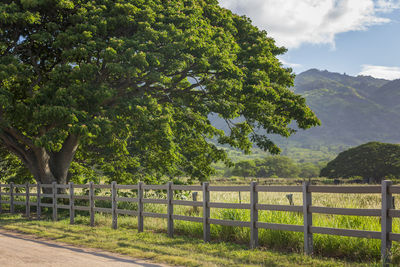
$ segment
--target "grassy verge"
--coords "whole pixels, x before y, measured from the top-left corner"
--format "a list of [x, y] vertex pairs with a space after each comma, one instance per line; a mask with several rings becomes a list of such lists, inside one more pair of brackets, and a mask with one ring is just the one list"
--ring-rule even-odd
[[19, 215], [1, 214], [0, 219], [0, 228], [33, 235], [83, 247], [97, 248], [127, 255], [137, 258], [148, 259], [154, 262], [167, 263], [172, 265], [195, 266], [311, 266], [371, 266], [371, 264], [352, 263], [339, 260], [304, 256], [297, 253], [285, 253], [273, 252], [261, 249], [251, 250], [246, 246], [227, 242], [209, 243], [203, 243], [201, 239], [181, 236], [170, 238], [164, 233], [158, 233], [148, 230], [139, 234], [136, 229], [124, 227], [124, 218], [121, 218], [122, 225], [116, 230], [110, 229], [108, 216], [96, 215], [96, 227], [88, 226], [87, 217], [77, 216], [75, 225], [69, 225], [69, 220], [65, 218], [57, 222], [53, 222], [49, 220], [28, 220]]
[[[327, 257], [335, 259], [344, 259], [355, 262], [372, 263], [380, 261], [380, 240], [373, 239], [314, 234], [314, 255], [320, 257]], [[380, 209], [381, 203], [380, 194], [328, 194], [314, 193], [313, 198], [313, 205], [325, 207]], [[301, 254], [303, 249], [303, 233], [259, 229], [259, 238], [260, 250], [272, 250], [280, 252]], [[313, 225], [323, 227], [339, 228], [360, 230], [375, 231], [379, 232], [381, 228], [379, 217], [313, 214]], [[235, 227], [216, 225], [211, 225], [211, 239], [215, 242], [234, 243], [244, 249], [249, 245], [250, 228]], [[274, 211], [259, 211], [259, 221], [264, 222], [298, 225], [303, 225], [303, 213]], [[203, 231], [201, 223], [182, 221], [174, 221], [174, 232], [190, 239], [202, 240]], [[250, 211], [238, 209], [224, 209], [212, 208], [211, 213], [211, 218], [216, 219], [243, 221], [250, 221]], [[249, 203], [249, 192], [210, 192], [211, 202]], [[285, 193], [275, 192], [259, 193], [259, 203], [283, 205], [289, 204]], [[166, 219], [145, 218], [145, 229], [155, 232], [165, 233], [167, 228]], [[196, 209], [192, 207], [175, 205], [173, 214], [200, 217], [202, 213], [202, 207]], [[118, 225], [124, 229], [137, 229], [137, 217], [123, 216], [118, 216]], [[145, 212], [167, 213], [167, 206], [163, 204], [157, 204], [145, 203], [144, 208]], [[111, 228], [111, 218], [100, 214], [96, 214], [95, 221], [97, 227]], [[400, 266], [400, 242], [393, 242], [392, 251], [392, 261], [395, 266]], [[76, 211], [79, 216], [76, 220], [77, 224], [88, 225], [88, 212]], [[118, 202], [118, 209], [137, 210], [137, 204], [128, 202]], [[145, 194], [146, 198], [165, 198], [165, 193], [156, 191], [147, 190]], [[292, 193], [293, 205], [302, 206], [302, 193]], [[110, 201], [96, 200], [95, 207], [111, 208]], [[393, 218], [393, 233], [400, 233], [400, 218]], [[186, 192], [178, 192], [174, 199], [190, 199], [190, 195]], [[135, 197], [135, 193], [128, 190], [119, 190], [120, 196], [131, 196]], [[76, 200], [74, 205], [87, 206], [87, 200]], [[97, 195], [109, 195], [109, 190], [96, 192]], [[400, 207], [400, 198], [395, 197], [395, 207]], [[16, 206], [17, 211], [24, 212], [25, 208], [21, 206]], [[202, 201], [201, 191], [197, 201]], [[60, 216], [68, 217], [68, 211]], [[83, 190], [77, 194], [84, 194]], [[2, 207], [7, 210], [7, 206]]]

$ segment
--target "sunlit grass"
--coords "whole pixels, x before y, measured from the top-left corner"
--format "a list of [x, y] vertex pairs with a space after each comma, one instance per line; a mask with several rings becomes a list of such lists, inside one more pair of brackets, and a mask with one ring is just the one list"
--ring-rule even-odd
[[178, 234], [174, 238], [170, 238], [164, 233], [156, 233], [148, 229], [160, 230], [160, 219], [146, 219], [146, 230], [139, 234], [135, 228], [136, 224], [136, 217], [120, 216], [118, 230], [111, 229], [111, 217], [96, 213], [96, 227], [90, 227], [88, 216], [77, 215], [75, 225], [70, 225], [67, 217], [55, 222], [48, 219], [42, 220], [28, 220], [20, 215], [1, 214], [0, 219], [0, 228], [7, 229], [75, 245], [93, 248], [98, 248], [131, 256], [137, 258], [147, 259], [154, 262], [167, 263], [172, 265], [187, 266], [303, 266], [372, 266], [368, 264], [348, 262], [341, 260], [307, 256], [297, 253], [287, 253], [270, 251], [263, 248], [252, 250], [245, 245], [237, 244], [230, 242], [218, 242], [204, 243], [201, 239]]
[[[380, 240], [314, 234], [314, 255], [348, 259], [361, 262], [378, 262], [380, 258]], [[381, 194], [331, 194], [313, 193], [312, 201], [314, 206], [345, 208], [357, 208], [380, 209], [381, 205]], [[313, 214], [313, 226], [375, 231], [381, 231], [380, 218], [373, 217]], [[262, 249], [271, 249], [278, 251], [302, 253], [303, 249], [303, 233], [259, 229], [259, 243]], [[249, 228], [234, 227], [211, 225], [211, 241], [224, 242], [234, 242], [248, 248], [250, 232]], [[264, 222], [299, 225], [303, 225], [303, 213], [271, 211], [259, 211], [259, 221]], [[249, 210], [229, 209], [217, 209], [211, 208], [211, 218], [229, 220], [250, 221], [250, 214]], [[201, 239], [203, 232], [203, 227], [201, 223], [181, 221], [175, 221], [175, 233], [184, 236]], [[210, 192], [211, 202], [244, 203], [249, 203], [249, 192], [242, 192], [239, 197], [239, 192]], [[285, 193], [259, 192], [259, 203], [288, 205], [289, 203]], [[167, 223], [166, 219], [145, 218], [144, 222], [145, 230], [166, 233]], [[202, 217], [202, 208], [197, 208], [174, 205], [174, 214]], [[129, 216], [118, 216], [118, 226], [122, 229], [137, 229], [137, 218]], [[97, 227], [111, 227], [111, 216], [96, 214], [95, 223]], [[145, 212], [167, 213], [167, 206], [158, 204], [144, 204]], [[400, 264], [400, 244], [393, 241], [392, 255], [394, 264]], [[77, 216], [76, 224], [89, 225], [89, 218], [85, 212], [78, 212], [81, 216]], [[165, 194], [159, 192], [147, 191], [146, 198], [165, 198]], [[119, 209], [137, 209], [137, 203], [119, 203]], [[294, 205], [302, 205], [302, 193], [293, 193], [293, 199]], [[400, 219], [396, 217], [393, 221], [393, 232], [400, 233]], [[96, 201], [96, 207], [112, 207], [109, 201]], [[191, 199], [190, 194], [180, 193], [175, 199]], [[395, 197], [395, 206], [400, 208], [400, 197]], [[202, 202], [202, 193], [199, 192], [197, 200]], [[61, 213], [60, 218], [69, 216]], [[127, 189], [119, 192], [130, 193]], [[79, 205], [87, 205], [84, 200]], [[99, 194], [106, 194], [104, 190]]]

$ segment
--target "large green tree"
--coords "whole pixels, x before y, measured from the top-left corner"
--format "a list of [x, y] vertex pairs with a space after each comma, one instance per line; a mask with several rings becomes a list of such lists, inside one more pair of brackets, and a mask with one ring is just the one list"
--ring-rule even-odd
[[[288, 89], [293, 83], [294, 76], [290, 69], [283, 68], [276, 56], [285, 52], [285, 48], [277, 47], [267, 33], [254, 27], [247, 18], [238, 16], [219, 6], [217, 0], [89, 0], [2, 0], [0, 5], [0, 138], [3, 148], [17, 156], [37, 181], [66, 183], [70, 173], [95, 165], [107, 173], [122, 173], [127, 170], [144, 174], [153, 173], [155, 178], [163, 174], [174, 175], [184, 174], [194, 177], [205, 178], [211, 173], [210, 162], [227, 159], [225, 153], [207, 140], [215, 140], [222, 144], [228, 144], [248, 152], [253, 143], [276, 154], [280, 150], [267, 136], [258, 134], [255, 128], [262, 127], [267, 133], [289, 136], [296, 131], [289, 124], [295, 120], [299, 128], [305, 129], [318, 124], [318, 120], [306, 105], [305, 100]], [[228, 122], [231, 131], [227, 135], [210, 124], [208, 118], [209, 114], [217, 114]], [[241, 122], [237, 123], [234, 119], [239, 117]], [[132, 177], [125, 173], [126, 180]]]
[[254, 161], [250, 160], [247, 160], [243, 161], [236, 162], [231, 174], [238, 176], [243, 176], [243, 178], [250, 177], [254, 177], [256, 173], [256, 165]]
[[338, 178], [340, 177], [347, 178], [355, 176], [361, 176], [367, 181], [379, 182], [386, 177], [400, 177], [400, 145], [387, 143], [374, 142], [371, 142], [352, 148], [340, 153], [335, 159], [328, 163], [326, 167], [321, 170], [320, 176], [323, 176], [333, 178]]
[[257, 177], [272, 177], [272, 176], [285, 178], [298, 177], [300, 170], [299, 166], [293, 160], [288, 157], [282, 156], [270, 156], [260, 160], [256, 160], [257, 172]]

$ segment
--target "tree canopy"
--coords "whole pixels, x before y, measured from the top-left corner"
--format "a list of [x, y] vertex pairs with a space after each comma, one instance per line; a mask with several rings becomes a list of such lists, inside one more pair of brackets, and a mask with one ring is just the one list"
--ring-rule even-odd
[[[248, 18], [238, 16], [219, 6], [217, 0], [176, 1], [158, 0], [115, 0], [3, 0], [0, 4], [0, 136], [2, 148], [9, 153], [16, 155], [37, 181], [44, 183], [55, 181], [64, 183], [72, 176], [82, 173], [88, 175], [96, 169], [121, 180], [158, 179], [165, 174], [170, 177], [184, 175], [205, 180], [213, 171], [209, 164], [220, 160], [227, 161], [226, 153], [209, 140], [235, 147], [249, 153], [253, 143], [273, 153], [279, 153], [279, 148], [265, 135], [259, 134], [255, 129], [264, 128], [267, 134], [277, 134], [287, 137], [295, 132], [293, 121], [303, 130], [320, 123], [303, 99], [289, 89], [293, 84], [294, 75], [291, 69], [283, 67], [276, 56], [286, 52], [285, 48], [277, 47], [271, 38], [251, 24]], [[218, 114], [230, 126], [230, 134], [213, 127], [208, 118], [209, 114]], [[242, 118], [239, 123], [233, 119]]]
[[254, 177], [256, 174], [256, 165], [254, 161], [250, 160], [246, 160], [244, 161], [240, 161], [236, 163], [232, 171], [232, 175], [241, 176], [245, 177], [243, 178], [250, 177]]
[[317, 177], [320, 172], [320, 168], [318, 165], [309, 162], [301, 163], [296, 162], [290, 158], [284, 156], [277, 155], [273, 156], [269, 156], [262, 159], [249, 160], [245, 160], [239, 161], [235, 163], [233, 168], [228, 168], [225, 172], [225, 176], [229, 176], [233, 175], [237, 176], [241, 176], [244, 178], [248, 177], [269, 178], [275, 177], [284, 178], [291, 178], [295, 177], [308, 178]]
[[257, 175], [260, 177], [296, 177], [300, 174], [300, 169], [298, 165], [294, 161], [287, 157], [283, 156], [271, 156], [265, 158], [261, 160], [256, 161], [257, 168], [258, 166]]
[[400, 145], [387, 143], [374, 142], [370, 142], [365, 144], [352, 148], [340, 153], [335, 159], [328, 163], [326, 167], [321, 170], [320, 176], [332, 178], [337, 178], [341, 177], [346, 178], [357, 176], [360, 176], [369, 181], [379, 182], [386, 177], [400, 177]]

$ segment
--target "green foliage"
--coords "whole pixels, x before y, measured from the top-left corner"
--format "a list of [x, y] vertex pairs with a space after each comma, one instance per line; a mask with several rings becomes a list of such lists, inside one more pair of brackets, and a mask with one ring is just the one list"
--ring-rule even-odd
[[[72, 176], [87, 173], [100, 172], [119, 182], [135, 182], [139, 180], [154, 182], [174, 176], [187, 175], [193, 179], [207, 179], [214, 171], [209, 164], [219, 161], [229, 162], [224, 151], [206, 140], [214, 139], [249, 153], [252, 143], [273, 153], [279, 152], [279, 148], [265, 135], [258, 134], [254, 129], [262, 126], [268, 133], [289, 136], [295, 132], [291, 123], [295, 120], [298, 127], [304, 129], [317, 125], [319, 121], [305, 103], [305, 99], [291, 91], [294, 75], [290, 69], [283, 68], [276, 56], [286, 52], [285, 48], [277, 47], [272, 39], [252, 25], [249, 19], [234, 14], [218, 5], [217, 0], [177, 1], [136, 1], [132, 0], [64, 1], [5, 0], [0, 3], [0, 131], [0, 139], [5, 149], [18, 156], [37, 180], [59, 180], [63, 182], [72, 161], [74, 169], [69, 171]], [[231, 129], [228, 135], [212, 126], [207, 117], [211, 114], [216, 114], [226, 121]], [[234, 123], [233, 118], [244, 118], [241, 123]]]
[[279, 177], [288, 178], [295, 177], [310, 178], [318, 176], [321, 168], [320, 165], [313, 163], [309, 162], [303, 163], [297, 163], [288, 157], [282, 156], [269, 156], [262, 159], [248, 160], [240, 161], [235, 164], [233, 169], [227, 169], [224, 176], [232, 176], [232, 175], [245, 177], [272, 177], [274, 178]]
[[232, 175], [241, 176], [245, 177], [244, 178], [252, 176], [255, 176], [256, 172], [256, 165], [254, 161], [248, 160], [246, 161], [241, 161], [236, 163], [234, 168], [232, 171]]
[[304, 163], [299, 165], [300, 170], [299, 177], [308, 178], [318, 177], [320, 172], [320, 167], [317, 166], [317, 165], [310, 163]]
[[331, 178], [336, 178], [340, 177], [347, 178], [355, 176], [360, 176], [367, 180], [371, 179], [376, 182], [378, 182], [384, 178], [389, 178], [400, 177], [400, 145], [394, 144], [374, 142], [370, 142], [347, 150], [339, 154], [335, 159], [328, 163], [326, 167], [322, 169], [320, 175]]
[[300, 171], [296, 163], [288, 157], [280, 156], [272, 156], [266, 158], [262, 160], [256, 160], [257, 172], [257, 177], [297, 177]]
[[0, 178], [0, 182], [4, 183], [8, 183], [13, 182], [16, 184], [22, 184], [28, 182], [34, 183], [33, 177], [31, 174], [16, 156], [7, 152], [8, 151], [0, 150], [0, 172], [1, 174]]

